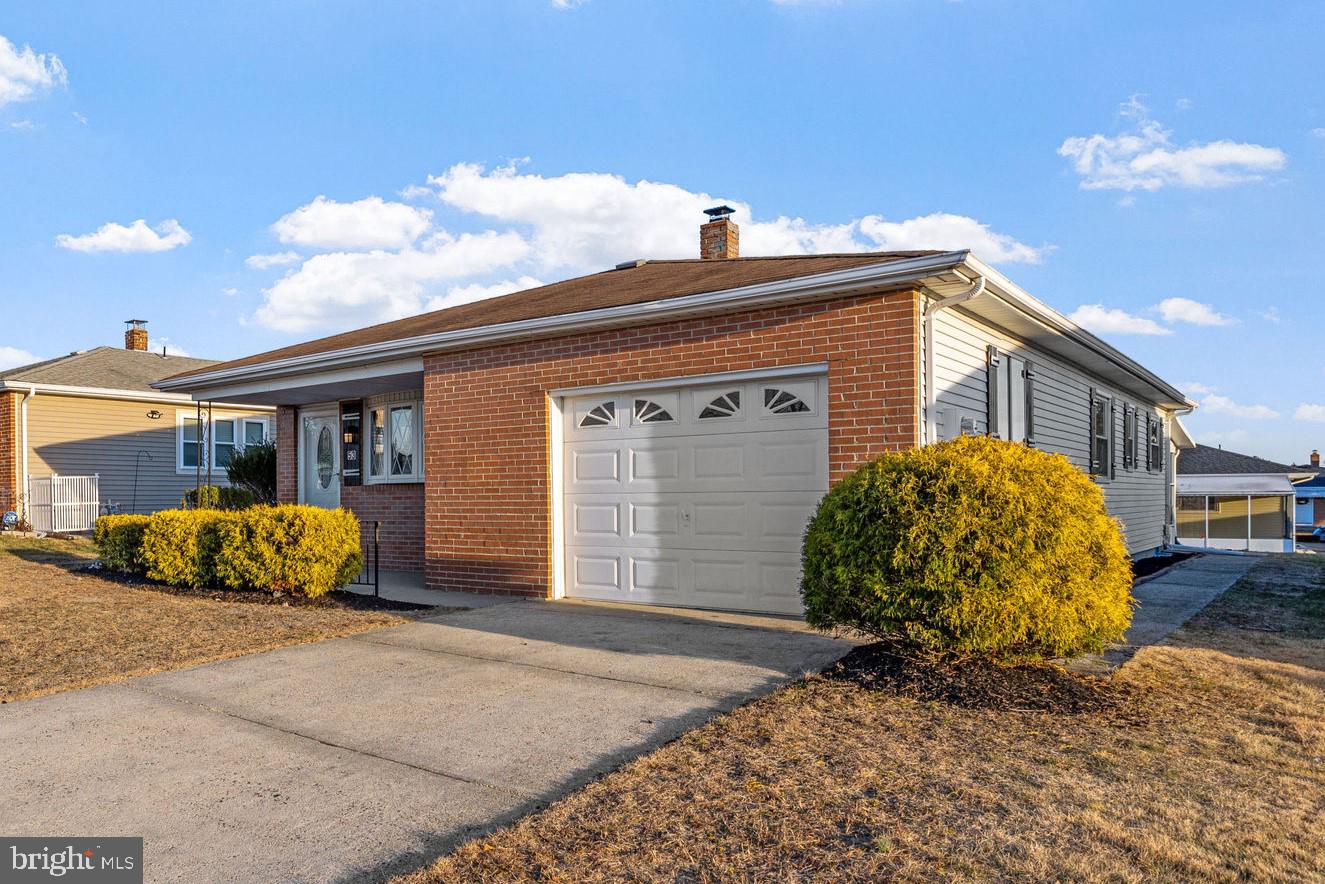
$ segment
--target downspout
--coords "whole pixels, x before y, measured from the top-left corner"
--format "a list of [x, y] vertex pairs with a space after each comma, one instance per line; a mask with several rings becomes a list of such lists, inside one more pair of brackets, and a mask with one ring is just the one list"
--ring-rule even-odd
[[985, 276], [977, 276], [974, 282], [967, 290], [928, 304], [924, 311], [924, 381], [925, 385], [924, 406], [925, 435], [922, 444], [937, 442], [937, 424], [935, 410], [935, 373], [934, 316], [942, 310], [974, 299], [984, 293], [986, 286]]
[[28, 403], [35, 396], [37, 391], [35, 385], [31, 385], [21, 401], [20, 413], [21, 425], [21, 437], [20, 442], [22, 454], [22, 479], [20, 488], [21, 502], [20, 514], [23, 521], [28, 523], [29, 471], [28, 438]]
[[[1177, 462], [1181, 452], [1176, 452], [1170, 460], [1164, 451], [1167, 476], [1168, 523], [1165, 527], [1166, 546], [1178, 545], [1178, 535], [1176, 523], [1177, 511]], [[1172, 443], [1172, 422], [1179, 417], [1193, 413], [1196, 406], [1187, 406], [1171, 410], [1167, 413], [1168, 421], [1164, 440], [1166, 450]], [[1208, 497], [1206, 503], [1206, 544], [1208, 547]]]

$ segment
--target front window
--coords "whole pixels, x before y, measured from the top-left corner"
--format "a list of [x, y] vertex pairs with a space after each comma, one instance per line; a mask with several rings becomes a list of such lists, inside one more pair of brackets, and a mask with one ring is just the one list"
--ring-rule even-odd
[[201, 447], [199, 433], [200, 422], [194, 417], [184, 417], [179, 426], [180, 447], [179, 466], [185, 469], [196, 469], [199, 465]]
[[243, 423], [243, 445], [246, 447], [250, 445], [263, 443], [266, 439], [267, 435], [266, 421], [246, 420]]
[[415, 401], [391, 402], [370, 406], [367, 411], [368, 421], [367, 480], [371, 483], [420, 481], [422, 476], [422, 407], [420, 402]]
[[214, 437], [213, 441], [214, 455], [214, 462], [217, 467], [224, 468], [231, 462], [236, 447], [235, 432], [235, 423], [231, 421], [217, 421], [214, 425]]
[[1148, 429], [1148, 467], [1153, 471], [1159, 471], [1163, 469], [1163, 454], [1161, 442], [1161, 423], [1153, 418], [1149, 418], [1147, 423]]

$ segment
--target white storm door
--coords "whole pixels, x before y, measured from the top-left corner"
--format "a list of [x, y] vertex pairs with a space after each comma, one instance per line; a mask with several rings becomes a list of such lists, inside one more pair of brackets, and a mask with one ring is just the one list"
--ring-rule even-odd
[[340, 507], [340, 473], [338, 425], [338, 413], [334, 410], [306, 409], [301, 412], [301, 434], [299, 442], [299, 488], [300, 502], [330, 509]]
[[796, 614], [802, 610], [799, 594], [800, 550], [805, 526], [827, 487], [827, 384], [824, 376], [813, 375], [732, 382], [700, 378], [691, 386], [573, 397], [563, 403], [564, 460], [565, 585], [567, 596], [615, 601]]

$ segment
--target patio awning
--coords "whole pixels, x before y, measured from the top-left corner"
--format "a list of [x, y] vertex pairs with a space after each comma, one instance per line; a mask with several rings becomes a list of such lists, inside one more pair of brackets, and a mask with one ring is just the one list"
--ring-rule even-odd
[[1197, 475], [1179, 476], [1177, 480], [1177, 495], [1243, 496], [1248, 495], [1258, 496], [1273, 495], [1293, 496], [1296, 492], [1286, 475], [1272, 474], [1261, 475]]

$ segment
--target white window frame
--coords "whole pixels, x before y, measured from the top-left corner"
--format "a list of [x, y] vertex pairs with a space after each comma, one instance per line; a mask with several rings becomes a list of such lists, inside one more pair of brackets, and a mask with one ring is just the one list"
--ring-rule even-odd
[[245, 430], [248, 424], [254, 423], [263, 425], [263, 440], [271, 440], [271, 418], [245, 416], [223, 417], [213, 417], [211, 431], [208, 436], [208, 450], [201, 459], [200, 467], [185, 466], [183, 456], [185, 445], [183, 428], [188, 421], [197, 421], [198, 417], [197, 410], [176, 410], [176, 439], [175, 443], [176, 463], [176, 472], [180, 475], [195, 475], [199, 468], [204, 472], [208, 471], [209, 463], [213, 466], [213, 481], [217, 470], [224, 473], [225, 467], [217, 462], [216, 453], [216, 428], [219, 424], [228, 423], [234, 426], [234, 453], [240, 453], [245, 447]]
[[[383, 397], [366, 401], [364, 407], [363, 454], [363, 483], [369, 485], [398, 484], [416, 484], [424, 482], [424, 459], [423, 402], [421, 398]], [[410, 475], [390, 475], [391, 451], [391, 429], [389, 425], [390, 409], [409, 406], [414, 412], [414, 441], [415, 447], [414, 470]], [[387, 411], [387, 423], [385, 427], [386, 445], [383, 460], [384, 476], [373, 473], [372, 443], [373, 413], [379, 410]]]

